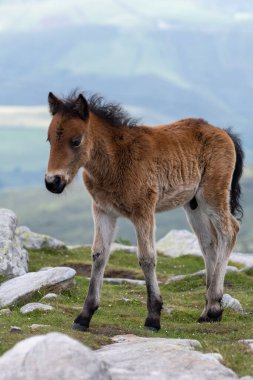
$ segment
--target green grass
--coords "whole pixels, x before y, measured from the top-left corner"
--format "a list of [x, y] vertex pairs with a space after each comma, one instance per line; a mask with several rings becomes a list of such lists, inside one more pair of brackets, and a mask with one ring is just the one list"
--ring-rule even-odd
[[[164, 283], [160, 286], [165, 308], [162, 312], [162, 329], [157, 333], [148, 331], [143, 328], [143, 323], [146, 316], [146, 290], [144, 286], [116, 285], [105, 283], [103, 287], [101, 306], [93, 317], [89, 331], [84, 333], [72, 330], [71, 325], [74, 319], [81, 309], [84, 297], [87, 291], [88, 281], [85, 276], [76, 276], [76, 284], [71, 288], [62, 292], [56, 300], [48, 301], [56, 310], [48, 312], [33, 312], [23, 316], [19, 311], [20, 305], [12, 307], [12, 314], [0, 316], [0, 354], [12, 347], [16, 342], [29, 336], [54, 331], [63, 332], [94, 348], [110, 343], [110, 337], [117, 334], [132, 333], [141, 336], [196, 339], [200, 341], [204, 352], [218, 352], [224, 357], [224, 364], [236, 371], [239, 376], [253, 375], [252, 352], [244, 345], [238, 342], [242, 339], [253, 338], [253, 316], [251, 312], [253, 308], [253, 270], [240, 273], [230, 273], [226, 276], [225, 285], [225, 291], [240, 300], [247, 314], [240, 315], [230, 310], [225, 310], [222, 323], [198, 324], [196, 321], [204, 306], [205, 287], [203, 278], [195, 277], [166, 285]], [[44, 266], [71, 265], [77, 268], [83, 266], [89, 269], [90, 259], [90, 248], [70, 250], [52, 250], [30, 251], [30, 270], [37, 270]], [[157, 269], [158, 278], [163, 282], [173, 275], [190, 273], [203, 269], [203, 261], [201, 257], [185, 256], [173, 259], [159, 255]], [[126, 275], [135, 278], [143, 278], [135, 255], [122, 252], [114, 252], [110, 259], [106, 274], [117, 273], [119, 277]], [[33, 332], [30, 327], [33, 323], [51, 325]], [[9, 333], [11, 325], [16, 325], [22, 327], [22, 333]], [[41, 291], [24, 302], [40, 300], [45, 291]], [[173, 308], [170, 316], [167, 315], [166, 306]]]

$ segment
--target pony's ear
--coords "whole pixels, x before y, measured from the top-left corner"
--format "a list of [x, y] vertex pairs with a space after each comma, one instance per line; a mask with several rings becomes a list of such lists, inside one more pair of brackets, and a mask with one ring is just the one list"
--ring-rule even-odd
[[59, 109], [61, 102], [52, 92], [49, 92], [48, 97], [48, 101], [50, 113], [53, 115], [55, 115]]
[[81, 94], [80, 93], [75, 103], [75, 109], [78, 113], [81, 118], [85, 120], [88, 117], [89, 113], [89, 108], [88, 103], [85, 97]]

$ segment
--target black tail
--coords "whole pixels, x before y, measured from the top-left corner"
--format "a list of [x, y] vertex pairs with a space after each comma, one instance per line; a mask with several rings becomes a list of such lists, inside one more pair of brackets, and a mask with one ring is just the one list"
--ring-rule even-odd
[[226, 131], [232, 140], [234, 144], [236, 152], [236, 162], [232, 180], [231, 188], [230, 193], [230, 207], [232, 215], [234, 215], [240, 221], [242, 220], [243, 214], [243, 209], [241, 203], [240, 205], [241, 187], [239, 182], [243, 172], [244, 160], [244, 153], [242, 148], [242, 144], [241, 140], [238, 135], [232, 133], [231, 129], [229, 128], [230, 129], [226, 129]]

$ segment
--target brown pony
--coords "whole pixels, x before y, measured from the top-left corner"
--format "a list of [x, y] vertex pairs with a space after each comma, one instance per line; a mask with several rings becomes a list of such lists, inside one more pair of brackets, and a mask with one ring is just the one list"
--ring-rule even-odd
[[240, 195], [239, 179], [242, 173], [244, 156], [239, 139], [228, 130], [219, 129], [200, 119], [186, 119], [167, 125], [152, 127], [139, 125], [125, 113], [119, 105], [105, 103], [103, 98], [93, 95], [87, 100], [82, 94], [78, 96], [74, 93], [67, 98], [61, 100], [49, 92], [49, 107], [53, 117], [48, 132], [48, 140], [51, 145], [50, 157], [45, 182], [47, 189], [54, 193], [61, 193], [72, 180], [80, 168], [83, 167], [83, 181], [93, 200], [94, 238], [92, 249], [92, 265], [91, 278], [88, 293], [81, 313], [75, 320], [73, 327], [79, 330], [87, 330], [93, 314], [99, 306], [101, 289], [105, 267], [109, 257], [110, 246], [113, 239], [117, 217], [126, 217], [135, 225], [138, 244], [138, 259], [146, 280], [148, 315], [145, 322], [145, 326], [152, 329], [160, 330], [160, 317], [162, 302], [156, 275], [155, 224], [155, 213], [183, 206], [191, 225], [197, 236], [205, 259], [207, 278], [206, 304], [198, 322], [220, 321], [222, 316], [221, 300], [223, 293], [224, 277], [228, 260], [239, 230], [239, 224], [235, 216], [242, 216], [242, 208], [239, 203]]

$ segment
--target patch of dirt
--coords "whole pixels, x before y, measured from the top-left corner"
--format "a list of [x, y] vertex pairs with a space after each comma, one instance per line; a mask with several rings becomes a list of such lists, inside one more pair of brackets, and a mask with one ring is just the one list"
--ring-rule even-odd
[[[105, 276], [103, 277], [112, 278], [120, 278], [139, 279], [144, 279], [139, 274], [134, 272], [135, 271], [120, 269], [113, 269], [107, 268], [105, 271]], [[73, 268], [79, 276], [90, 277], [91, 271], [91, 266], [90, 264], [76, 263], [69, 262], [64, 264], [61, 266], [65, 266]]]

